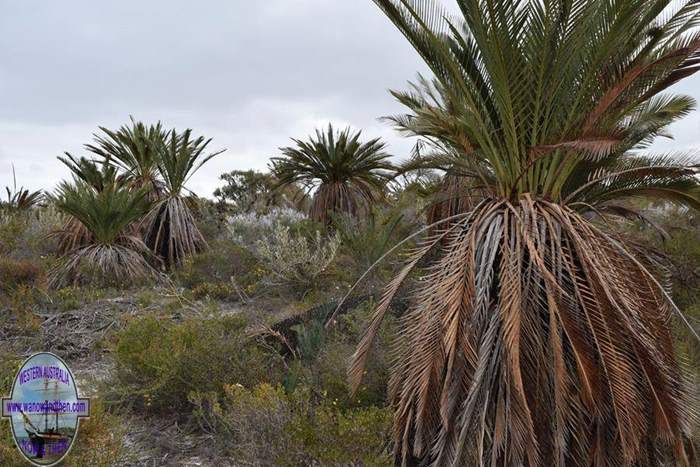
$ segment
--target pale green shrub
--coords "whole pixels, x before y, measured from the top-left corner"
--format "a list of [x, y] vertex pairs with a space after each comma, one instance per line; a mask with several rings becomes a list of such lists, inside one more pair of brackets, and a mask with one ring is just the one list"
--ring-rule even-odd
[[269, 236], [279, 225], [291, 228], [308, 221], [306, 215], [299, 211], [289, 208], [275, 208], [265, 214], [259, 214], [255, 212], [249, 212], [232, 216], [228, 218], [228, 229], [234, 241], [242, 245], [249, 247], [254, 247], [256, 241], [261, 238]]
[[303, 293], [313, 288], [318, 277], [329, 267], [336, 255], [341, 242], [339, 236], [324, 237], [318, 229], [311, 238], [301, 234], [292, 234], [289, 227], [277, 224], [268, 237], [256, 242], [255, 251], [256, 255], [269, 273], [268, 280], [271, 285], [290, 287]]

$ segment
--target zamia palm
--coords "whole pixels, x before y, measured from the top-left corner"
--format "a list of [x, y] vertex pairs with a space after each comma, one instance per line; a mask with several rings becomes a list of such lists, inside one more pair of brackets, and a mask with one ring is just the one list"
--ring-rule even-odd
[[[100, 192], [110, 185], [117, 183], [117, 172], [116, 168], [108, 164], [94, 161], [83, 157], [77, 158], [66, 152], [65, 157], [59, 155], [58, 159], [68, 167], [71, 172], [74, 184], [89, 187], [95, 192]], [[58, 240], [58, 250], [61, 254], [65, 254], [92, 243], [94, 239], [92, 232], [76, 217], [64, 211], [67, 217], [62, 228], [52, 232], [50, 236]]]
[[360, 142], [361, 132], [351, 133], [349, 128], [339, 132], [330, 125], [325, 133], [320, 130], [316, 130], [316, 138], [311, 137], [308, 142], [293, 139], [297, 146], [281, 148], [283, 156], [271, 158], [271, 170], [278, 179], [280, 187], [299, 183], [309, 191], [316, 188], [310, 208], [310, 217], [324, 223], [329, 223], [333, 213], [347, 213], [356, 216], [360, 210], [366, 210], [371, 204], [379, 199], [385, 184], [390, 178], [388, 171], [393, 168], [388, 160], [389, 156], [384, 150], [385, 145], [377, 138], [364, 143]]
[[163, 181], [163, 194], [143, 219], [145, 241], [148, 246], [163, 259], [167, 267], [178, 264], [187, 256], [202, 251], [207, 247], [207, 243], [199, 229], [192, 211], [194, 196], [189, 194], [185, 186], [190, 177], [204, 164], [224, 150], [206, 154], [207, 147], [212, 140], [201, 137], [192, 138], [190, 128], [180, 134], [172, 129], [159, 146], [157, 158], [158, 170]]
[[99, 190], [92, 185], [74, 176], [73, 183], [61, 182], [54, 196], [55, 205], [62, 212], [77, 220], [88, 233], [85, 239], [65, 254], [61, 261], [50, 273], [50, 286], [59, 287], [74, 283], [97, 280], [121, 284], [155, 277], [156, 272], [145, 259], [150, 253], [148, 249], [139, 236], [135, 235], [133, 226], [144, 214], [148, 208], [145, 189], [134, 191], [114, 180], [103, 184]]
[[166, 135], [166, 131], [162, 127], [160, 122], [154, 125], [147, 126], [141, 122], [137, 122], [131, 116], [131, 125], [124, 125], [115, 131], [100, 126], [101, 134], [94, 134], [94, 144], [86, 144], [85, 147], [89, 152], [98, 156], [104, 161], [118, 168], [121, 173], [120, 180], [137, 189], [144, 188], [148, 191], [148, 198], [153, 201], [157, 200], [162, 193], [163, 189], [158, 170], [158, 151]]
[[447, 227], [421, 245], [397, 278], [390, 284], [353, 359], [349, 374], [355, 387], [359, 383], [372, 341], [392, 298], [407, 273], [429, 252], [435, 252], [405, 316], [388, 393], [395, 412], [394, 435], [397, 462], [407, 465], [591, 466], [697, 464], [689, 434], [697, 413], [691, 403], [674, 350], [669, 321], [677, 310], [655, 275], [659, 269], [653, 258], [612, 233], [596, 217], [635, 215], [628, 199], [646, 197], [700, 207], [697, 167], [685, 156], [642, 156], [640, 152], [673, 121], [694, 109], [692, 98], [662, 92], [696, 70], [699, 62], [698, 3], [642, 0], [459, 0], [450, 13], [436, 0], [374, 0], [411, 43], [434, 74], [434, 80], [422, 80], [409, 91], [393, 93], [410, 111], [391, 118], [400, 130], [432, 142], [435, 153], [452, 159], [482, 196], [472, 207], [442, 220]]

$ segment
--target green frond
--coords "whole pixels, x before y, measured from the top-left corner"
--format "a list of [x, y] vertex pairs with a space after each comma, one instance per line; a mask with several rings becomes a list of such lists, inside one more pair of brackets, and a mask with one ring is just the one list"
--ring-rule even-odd
[[101, 244], [113, 244], [118, 243], [119, 239], [128, 232], [128, 228], [145, 214], [149, 208], [145, 190], [133, 191], [116, 183], [111, 183], [98, 190], [84, 182], [78, 181], [71, 183], [63, 181], [58, 187], [53, 196], [54, 202], [58, 209], [80, 221], [91, 234], [95, 242]]
[[6, 186], [5, 188], [7, 199], [4, 201], [0, 198], [0, 214], [5, 213], [10, 213], [25, 212], [40, 204], [44, 198], [44, 193], [40, 190], [32, 192], [22, 187], [18, 188], [14, 166], [12, 166], [13, 176], [13, 187]]
[[[130, 116], [131, 124], [122, 126], [115, 131], [100, 126], [101, 134], [94, 134], [94, 143], [85, 145], [86, 150], [100, 158], [105, 163], [117, 167], [126, 181], [138, 188], [147, 187], [157, 195], [161, 190], [161, 183], [158, 172], [158, 152], [166, 136], [166, 132], [163, 128], [161, 122], [148, 126]], [[152, 200], [158, 196], [151, 196]]]
[[691, 207], [696, 209], [700, 208], [700, 158], [692, 154], [664, 154], [655, 156], [626, 156], [611, 164], [590, 172], [587, 182], [570, 187], [575, 188], [567, 195], [566, 203], [584, 203], [591, 206], [596, 206], [613, 201], [631, 198], [655, 198]]
[[207, 149], [212, 140], [206, 139], [202, 136], [192, 137], [192, 130], [188, 129], [181, 133], [171, 130], [159, 145], [156, 158], [157, 166], [164, 183], [164, 188], [167, 195], [173, 197], [180, 196], [185, 188], [185, 185], [192, 175], [198, 171], [205, 163], [224, 152], [225, 149], [212, 152], [207, 154]]
[[408, 91], [391, 93], [408, 111], [387, 118], [403, 135], [419, 137], [420, 147], [400, 169], [401, 176], [437, 170], [443, 174], [440, 186], [429, 193], [435, 201], [429, 216], [433, 235], [408, 258], [406, 266], [388, 285], [351, 362], [348, 379], [357, 388], [375, 336], [403, 280], [430, 254], [428, 264], [420, 273], [408, 312], [402, 316], [388, 398], [395, 411], [393, 440], [397, 465], [587, 466], [596, 465], [695, 465], [691, 427], [696, 411], [673, 346], [671, 315], [683, 317], [656, 276], [661, 272], [655, 258], [600, 229], [590, 214], [644, 219], [623, 201], [638, 197], [654, 198], [700, 208], [700, 164], [690, 157], [640, 155], [657, 137], [666, 136], [669, 125], [696, 108], [692, 98], [667, 93], [670, 86], [700, 70], [700, 3], [695, 0], [456, 0], [459, 14], [449, 14], [440, 0], [374, 0], [421, 56], [434, 78], [410, 83]]
[[601, 165], [615, 162], [623, 152], [645, 148], [673, 122], [694, 110], [695, 102], [686, 96], [659, 95], [677, 81], [696, 72], [700, 64], [700, 34], [694, 29], [699, 22], [696, 1], [677, 2], [640, 0], [618, 1], [581, 0], [565, 2], [457, 0], [461, 17], [449, 15], [437, 0], [374, 0], [407, 38], [434, 74], [432, 82], [420, 77], [408, 92], [392, 92], [410, 113], [388, 117], [403, 134], [422, 137], [439, 147], [441, 153], [448, 146], [465, 159], [477, 160], [483, 171], [493, 175], [489, 190], [494, 196], [514, 198], [526, 193], [561, 201], [564, 190], [590, 170], [592, 158]]
[[376, 138], [363, 143], [360, 140], [361, 132], [351, 133], [349, 127], [342, 131], [335, 131], [330, 123], [325, 133], [317, 129], [315, 138], [311, 136], [308, 141], [293, 139], [297, 146], [280, 148], [283, 155], [271, 158], [270, 169], [278, 181], [278, 186], [286, 186], [297, 183], [309, 189], [316, 189], [311, 208], [312, 217], [328, 223], [332, 212], [354, 212], [371, 202], [377, 200], [385, 185], [392, 177], [393, 166], [389, 161], [389, 156], [384, 150], [386, 145]]

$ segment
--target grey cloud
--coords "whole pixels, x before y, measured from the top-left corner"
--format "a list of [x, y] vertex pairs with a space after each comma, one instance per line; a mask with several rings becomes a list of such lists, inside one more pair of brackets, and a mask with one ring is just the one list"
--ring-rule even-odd
[[[239, 168], [265, 168], [268, 158], [292, 136], [303, 137], [329, 121], [362, 129], [367, 137], [381, 136], [389, 142], [391, 152], [404, 158], [413, 143], [397, 135], [376, 117], [402, 111], [386, 89], [401, 88], [419, 72], [426, 71], [416, 53], [370, 0], [267, 0], [255, 2], [238, 0], [167, 1], [22, 0], [4, 2], [0, 25], [0, 186], [11, 182], [10, 165], [15, 163], [19, 183], [32, 188], [51, 188], [68, 173], [54, 157], [66, 150], [79, 153], [99, 125], [115, 127], [127, 121], [129, 114], [146, 121], [161, 119], [166, 125], [192, 129], [213, 139], [213, 148], [227, 147], [228, 151], [203, 168], [191, 181], [191, 188], [201, 195], [210, 196], [221, 172]], [[700, 143], [696, 122], [677, 127], [684, 145]], [[682, 85], [697, 95], [697, 78]]]

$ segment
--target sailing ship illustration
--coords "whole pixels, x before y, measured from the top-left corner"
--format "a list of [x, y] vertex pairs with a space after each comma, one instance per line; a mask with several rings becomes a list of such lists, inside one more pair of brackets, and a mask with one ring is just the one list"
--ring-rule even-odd
[[[43, 416], [43, 430], [37, 427], [27, 414], [20, 410], [24, 424], [24, 429], [32, 446], [33, 453], [37, 459], [43, 459], [56, 454], [61, 455], [70, 444], [72, 436], [69, 432], [70, 429], [61, 429], [59, 422], [59, 417], [66, 414], [60, 414], [58, 408], [53, 408], [49, 401], [59, 401], [58, 392], [58, 382], [54, 380], [54, 386], [51, 394], [52, 398], [46, 397], [43, 412], [35, 415]], [[48, 387], [49, 384], [48, 379], [45, 379], [42, 393], [46, 396], [51, 392]], [[50, 426], [49, 418], [54, 423]]]

